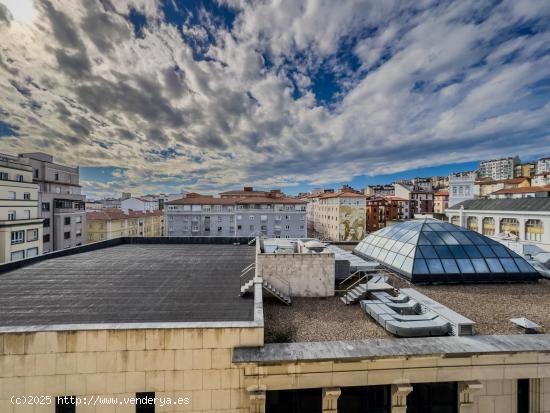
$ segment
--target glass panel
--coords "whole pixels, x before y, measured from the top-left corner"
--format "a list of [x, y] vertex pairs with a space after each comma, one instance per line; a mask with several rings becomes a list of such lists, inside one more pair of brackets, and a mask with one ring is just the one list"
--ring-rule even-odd
[[428, 265], [431, 274], [439, 274], [444, 273], [443, 267], [440, 260], [438, 259], [427, 259], [426, 261]]
[[436, 252], [439, 256], [441, 258], [453, 258], [453, 256], [451, 252], [447, 246], [435, 246], [434, 248]]
[[388, 265], [392, 266], [395, 258], [396, 254], [395, 252], [389, 252], [386, 257], [384, 261]]
[[495, 273], [504, 272], [504, 270], [498, 259], [494, 258], [486, 258], [486, 261], [491, 271], [491, 272]]
[[396, 240], [393, 239], [391, 240], [384, 245], [384, 248], [390, 250], [392, 250], [393, 245], [395, 244]]
[[480, 251], [484, 257], [494, 257], [496, 256], [491, 247], [484, 245], [478, 245], [477, 247]]
[[454, 259], [442, 259], [441, 261], [446, 273], [458, 273], [460, 272], [458, 267]]
[[395, 252], [401, 252], [405, 244], [404, 243], [400, 241], [396, 241], [391, 250]]
[[519, 270], [517, 266], [515, 264], [514, 259], [508, 258], [501, 258], [500, 261], [506, 272], [519, 272]]
[[494, 245], [491, 247], [497, 256], [497, 257], [501, 258], [500, 257], [506, 258], [510, 256], [506, 250], [506, 249], [504, 246], [500, 245]]
[[393, 266], [396, 268], [401, 268], [402, 265], [405, 259], [405, 256], [401, 255], [402, 254], [397, 254], [395, 259], [393, 263]]
[[426, 232], [425, 235], [431, 242], [434, 245], [445, 245], [445, 244], [437, 234], [438, 233], [432, 232]]
[[467, 255], [461, 245], [451, 245], [448, 247], [451, 252], [455, 258], [467, 258]]
[[482, 237], [478, 234], [474, 232], [465, 232], [464, 235], [465, 235], [475, 244], [485, 244], [485, 242]]
[[473, 273], [476, 271], [475, 270], [470, 260], [468, 259], [458, 259], [456, 260], [460, 269], [462, 273]]
[[480, 258], [483, 256], [482, 255], [476, 247], [477, 246], [471, 245], [464, 245], [463, 247], [466, 252], [470, 258]]
[[431, 241], [422, 233], [419, 238], [418, 243], [418, 245], [431, 245]]
[[425, 260], [421, 259], [415, 259], [414, 262], [414, 266], [413, 273], [418, 274], [427, 274], [429, 273], [428, 268], [426, 264]]
[[407, 255], [415, 248], [414, 245], [410, 244], [404, 244], [400, 252], [402, 254]]
[[490, 272], [484, 259], [482, 258], [473, 258], [475, 259], [471, 259], [471, 261], [477, 273], [486, 273]]
[[402, 271], [407, 272], [405, 273], [411, 274], [413, 266], [413, 262], [412, 258], [406, 258], [402, 266], [401, 267]]
[[472, 243], [469, 238], [468, 238], [461, 232], [455, 232], [451, 235], [453, 235], [453, 237], [457, 239], [459, 243], [465, 245], [470, 244]]
[[419, 247], [418, 247], [422, 253], [422, 256], [425, 258], [438, 258], [438, 257], [433, 247], [431, 246], [421, 246]]
[[518, 259], [514, 259], [514, 260], [516, 264], [519, 268], [521, 272], [534, 272], [534, 268], [531, 267], [525, 260], [521, 258], [516, 258]]
[[447, 245], [457, 245], [459, 244], [457, 240], [452, 236], [450, 232], [440, 232], [439, 235]]

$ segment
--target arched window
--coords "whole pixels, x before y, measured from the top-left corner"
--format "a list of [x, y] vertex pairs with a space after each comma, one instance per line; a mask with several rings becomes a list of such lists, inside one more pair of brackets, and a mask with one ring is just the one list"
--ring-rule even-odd
[[451, 217], [451, 224], [453, 224], [459, 226], [459, 216], [455, 216], [457, 215]]
[[478, 224], [477, 217], [468, 217], [467, 220], [467, 228], [470, 230], [478, 232]]
[[519, 222], [517, 219], [513, 218], [503, 218], [500, 223], [500, 233], [509, 233], [514, 235], [519, 236]]
[[490, 236], [495, 235], [495, 222], [493, 218], [491, 217], [487, 217], [482, 219], [482, 231], [483, 235], [485, 235]]
[[544, 232], [543, 224], [541, 220], [534, 219], [530, 219], [526, 221], [525, 235], [525, 239], [531, 241], [542, 241], [542, 236]]

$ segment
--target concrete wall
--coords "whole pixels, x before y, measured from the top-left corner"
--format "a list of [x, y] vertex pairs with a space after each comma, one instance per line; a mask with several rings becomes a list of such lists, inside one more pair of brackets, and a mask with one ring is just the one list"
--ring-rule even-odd
[[[248, 412], [249, 398], [244, 386], [244, 368], [233, 365], [231, 361], [233, 347], [263, 345], [263, 328], [180, 328], [176, 329], [100, 330], [65, 332], [7, 333], [0, 335], [0, 413], [29, 412], [36, 413], [56, 411], [54, 405], [14, 406], [10, 401], [11, 396], [52, 396], [54, 401], [56, 396], [93, 396], [118, 397], [119, 402], [124, 397], [135, 397], [136, 392], [155, 392], [155, 397], [191, 398], [191, 405], [156, 407], [156, 412]], [[135, 413], [135, 404], [112, 405], [98, 405], [81, 405], [75, 410], [79, 413]]]
[[296, 297], [321, 297], [334, 296], [335, 276], [335, 256], [331, 253], [307, 254], [276, 254], [258, 253], [256, 260], [257, 274], [262, 277], [285, 294]]

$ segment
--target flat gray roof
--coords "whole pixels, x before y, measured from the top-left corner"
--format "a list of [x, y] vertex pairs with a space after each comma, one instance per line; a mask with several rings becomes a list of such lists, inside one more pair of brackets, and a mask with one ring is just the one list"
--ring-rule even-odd
[[40, 326], [94, 324], [212, 322], [254, 321], [254, 299], [240, 297], [240, 271], [255, 260], [255, 248], [246, 245], [172, 244], [125, 244], [54, 258], [44, 259], [34, 264], [0, 274], [0, 331], [10, 327], [33, 327]]
[[546, 212], [550, 211], [550, 198], [546, 197], [532, 197], [528, 198], [508, 199], [480, 199], [466, 200], [447, 209], [452, 211], [459, 210], [464, 206], [464, 210], [481, 210], [504, 211], [542, 211]]
[[233, 363], [277, 363], [298, 361], [303, 362], [313, 361], [350, 360], [356, 360], [413, 356], [432, 356], [455, 357], [485, 354], [491, 354], [521, 352], [550, 352], [550, 335], [540, 334], [531, 335], [508, 335], [445, 337], [436, 337], [350, 341], [310, 342], [275, 344], [267, 344], [262, 347], [236, 348], [233, 354]]

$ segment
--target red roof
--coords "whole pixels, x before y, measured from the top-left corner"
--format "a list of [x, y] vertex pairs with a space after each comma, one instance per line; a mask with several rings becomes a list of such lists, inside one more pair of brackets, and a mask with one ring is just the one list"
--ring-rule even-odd
[[481, 184], [486, 185], [498, 183], [513, 184], [518, 184], [524, 182], [525, 180], [529, 181], [530, 179], [526, 177], [521, 177], [517, 178], [508, 179], [500, 180], [493, 180], [489, 178], [483, 179], [484, 180], [479, 180], [474, 183], [478, 184]]
[[123, 210], [117, 209], [101, 209], [103, 210], [91, 211], [86, 213], [86, 220], [119, 220], [131, 218], [137, 218], [155, 216], [162, 216], [164, 212], [160, 210], [152, 211], [137, 211], [129, 210], [127, 214]]
[[545, 185], [547, 186], [542, 186], [522, 187], [505, 189], [501, 189], [492, 193], [493, 194], [503, 194], [526, 193], [549, 192], [550, 192], [550, 185]]
[[319, 197], [321, 199], [335, 198], [342, 197], [362, 198], [366, 199], [366, 195], [353, 192], [345, 191], [337, 191], [339, 192], [321, 194]]
[[220, 198], [209, 196], [196, 195], [191, 197], [187, 197], [169, 202], [165, 205], [196, 205], [200, 204], [209, 205], [225, 205], [248, 204], [305, 204], [305, 201], [295, 198], [280, 196], [268, 196], [266, 195], [262, 196], [240, 197], [228, 197]]
[[449, 192], [445, 190], [442, 190], [437, 192], [433, 195], [438, 196], [448, 196], [449, 194]]

